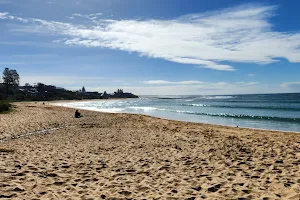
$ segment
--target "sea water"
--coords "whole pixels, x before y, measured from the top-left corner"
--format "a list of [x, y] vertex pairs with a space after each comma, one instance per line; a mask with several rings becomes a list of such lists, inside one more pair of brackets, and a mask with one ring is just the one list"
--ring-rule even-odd
[[83, 101], [67, 103], [58, 103], [58, 105], [82, 109], [92, 110], [104, 112], [121, 113], [130, 113], [143, 114], [168, 119], [193, 122], [197, 122], [222, 125], [264, 129], [300, 132], [300, 93], [291, 93], [287, 94], [262, 94], [240, 95], [216, 95], [202, 96], [198, 95], [180, 96], [142, 96], [137, 99], [108, 100], [90, 101]]

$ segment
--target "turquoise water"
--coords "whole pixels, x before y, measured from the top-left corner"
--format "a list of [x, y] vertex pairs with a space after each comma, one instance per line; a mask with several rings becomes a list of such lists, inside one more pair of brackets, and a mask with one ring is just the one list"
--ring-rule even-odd
[[183, 121], [198, 122], [214, 124], [264, 129], [300, 132], [300, 93], [292, 94], [267, 94], [245, 95], [232, 95], [190, 96], [143, 96], [138, 99], [131, 99], [117, 100], [85, 102], [59, 103], [59, 105], [81, 109], [85, 109], [105, 112], [126, 113], [132, 113], [143, 114], [158, 117]]

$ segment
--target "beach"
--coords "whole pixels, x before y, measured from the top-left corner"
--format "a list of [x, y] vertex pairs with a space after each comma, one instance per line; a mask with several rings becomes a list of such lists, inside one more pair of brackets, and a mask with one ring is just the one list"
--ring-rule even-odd
[[75, 109], [57, 106], [47, 103], [23, 102], [25, 103], [14, 103], [15, 108], [10, 114], [0, 114], [0, 177], [0, 197], [10, 199], [189, 199], [300, 199], [300, 134], [296, 133], [250, 129], [170, 120], [135, 114], [109, 113], [81, 110], [82, 118], [74, 118]]
[[108, 101], [99, 100], [91, 101], [58, 102], [57, 105], [68, 107], [104, 112], [140, 114], [161, 118], [173, 120], [223, 125], [228, 126], [270, 130], [275, 130], [289, 132], [296, 132], [300, 133], [300, 93], [292, 93], [290, 94], [263, 94], [241, 95], [174, 95], [164, 96], [160, 95], [148, 96], [141, 96], [140, 98], [126, 99], [116, 99]]

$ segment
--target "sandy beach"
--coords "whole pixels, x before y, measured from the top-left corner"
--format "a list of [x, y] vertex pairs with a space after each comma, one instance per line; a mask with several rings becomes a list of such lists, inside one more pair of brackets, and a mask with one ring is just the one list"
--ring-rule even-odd
[[[75, 109], [66, 108], [42, 103], [26, 102], [28, 103], [15, 103], [14, 112], [0, 115], [0, 186], [0, 198], [5, 199], [137, 199], [241, 199], [300, 199], [300, 134], [238, 128], [168, 120], [140, 115], [104, 113], [82, 110], [83, 117], [78, 119], [73, 118]], [[33, 132], [37, 134], [26, 135]]]

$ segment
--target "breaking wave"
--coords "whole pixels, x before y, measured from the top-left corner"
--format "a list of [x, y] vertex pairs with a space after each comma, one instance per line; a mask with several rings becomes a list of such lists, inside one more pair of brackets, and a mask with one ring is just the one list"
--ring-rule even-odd
[[248, 109], [261, 109], [274, 110], [278, 110], [295, 111], [300, 111], [300, 108], [287, 107], [265, 106], [246, 106], [228, 105], [221, 105], [203, 104], [180, 104], [183, 106], [201, 107], [212, 107], [223, 108], [227, 108]]

